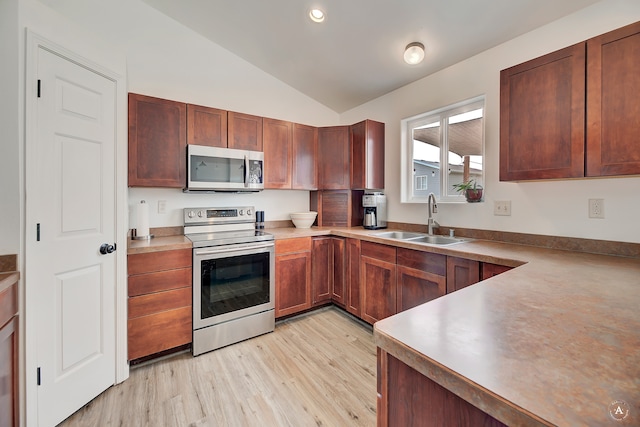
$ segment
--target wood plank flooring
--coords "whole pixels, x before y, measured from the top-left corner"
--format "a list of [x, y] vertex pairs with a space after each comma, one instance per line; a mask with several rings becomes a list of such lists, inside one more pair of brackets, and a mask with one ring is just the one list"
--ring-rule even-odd
[[370, 326], [360, 323], [339, 309], [332, 307], [319, 310], [278, 323], [274, 332], [195, 357], [184, 354], [132, 369], [128, 380], [110, 388], [62, 423], [61, 427], [92, 426], [340, 426], [374, 426], [376, 422], [376, 351]]

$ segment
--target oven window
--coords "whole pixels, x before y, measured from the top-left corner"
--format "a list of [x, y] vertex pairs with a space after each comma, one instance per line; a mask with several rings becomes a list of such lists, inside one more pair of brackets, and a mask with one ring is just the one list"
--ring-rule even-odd
[[270, 295], [269, 270], [269, 252], [207, 260], [203, 260], [201, 264], [201, 319], [205, 319], [230, 312], [235, 311], [269, 302]]

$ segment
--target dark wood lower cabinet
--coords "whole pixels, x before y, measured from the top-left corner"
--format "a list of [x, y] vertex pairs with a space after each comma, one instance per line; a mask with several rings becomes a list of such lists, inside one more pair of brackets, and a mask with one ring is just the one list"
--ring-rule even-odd
[[18, 277], [16, 273], [16, 281], [0, 290], [0, 426], [15, 427], [19, 426], [19, 407], [18, 368], [19, 364], [18, 353], [18, 288], [17, 283]]
[[480, 281], [480, 263], [477, 261], [454, 257], [449, 256], [447, 259], [447, 293], [453, 292], [476, 283]]
[[336, 304], [344, 308], [346, 301], [346, 290], [345, 277], [346, 267], [345, 262], [346, 258], [345, 253], [346, 242], [344, 238], [336, 237], [331, 237], [331, 246], [332, 252], [331, 256], [332, 264], [331, 268], [332, 272], [332, 288], [331, 300]]
[[397, 248], [397, 311], [400, 312], [432, 300], [446, 294], [446, 256], [439, 254], [425, 252], [403, 248]]
[[332, 289], [332, 272], [333, 268], [332, 251], [332, 246], [331, 237], [314, 237], [312, 241], [312, 306], [324, 304], [331, 301]]
[[18, 318], [16, 315], [0, 329], [0, 426], [19, 426], [18, 372], [18, 336], [17, 332]]
[[482, 263], [481, 268], [481, 281], [505, 272], [513, 268], [514, 267], [510, 267], [491, 263]]
[[172, 250], [128, 255], [128, 359], [133, 360], [151, 357], [157, 353], [160, 353], [191, 344], [192, 340], [192, 260], [191, 249]]
[[276, 301], [275, 316], [277, 318], [297, 313], [309, 309], [311, 305], [311, 273], [312, 269], [311, 258], [312, 243], [310, 237], [281, 240], [276, 241], [276, 256], [275, 265], [276, 293], [275, 297]]
[[450, 426], [467, 427], [500, 427], [507, 426], [420, 373], [391, 355], [378, 348], [377, 373], [377, 389], [378, 393], [377, 410], [377, 427], [411, 426], [434, 427]]
[[345, 258], [346, 268], [345, 285], [346, 289], [345, 296], [346, 296], [345, 307], [348, 312], [358, 317], [361, 317], [361, 293], [360, 268], [361, 244], [359, 239], [348, 238], [346, 241], [346, 251]]
[[362, 298], [361, 318], [371, 324], [397, 313], [396, 306], [396, 247], [364, 241], [361, 244], [361, 257], [360, 270]]

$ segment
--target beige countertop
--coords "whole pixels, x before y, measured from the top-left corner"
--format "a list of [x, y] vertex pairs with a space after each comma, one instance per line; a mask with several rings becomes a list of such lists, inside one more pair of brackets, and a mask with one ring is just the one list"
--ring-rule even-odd
[[[431, 379], [508, 425], [544, 425], [575, 426], [640, 425], [640, 260], [636, 259], [573, 252], [478, 240], [446, 247], [447, 254], [487, 261], [514, 265], [526, 263], [517, 268], [378, 322], [374, 326], [374, 337], [377, 345]], [[616, 421], [609, 415], [609, 405], [615, 401], [625, 401], [631, 413], [625, 422]]]
[[171, 236], [161, 236], [146, 240], [135, 240], [129, 239], [127, 251], [128, 254], [135, 254], [153, 252], [180, 249], [191, 249], [192, 245], [191, 241], [183, 235], [175, 235]]
[[[559, 250], [485, 240], [475, 240], [447, 246], [426, 245], [382, 238], [372, 235], [386, 230], [366, 230], [362, 228], [314, 227], [310, 229], [283, 228], [267, 229], [277, 239], [330, 235], [348, 237], [516, 267], [512, 270], [378, 322], [374, 326], [374, 339], [379, 347], [494, 417], [509, 425], [607, 426], [640, 424], [640, 259]], [[190, 247], [190, 241], [182, 236], [156, 238], [148, 242], [132, 241], [128, 253]], [[623, 422], [613, 420], [609, 413], [609, 405], [615, 401], [625, 401], [630, 407], [629, 417]]]

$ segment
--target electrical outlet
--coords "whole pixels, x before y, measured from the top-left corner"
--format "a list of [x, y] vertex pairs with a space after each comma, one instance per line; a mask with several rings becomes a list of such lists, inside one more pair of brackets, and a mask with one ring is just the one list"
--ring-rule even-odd
[[604, 213], [604, 199], [589, 199], [589, 218], [594, 218], [603, 219], [605, 218]]
[[158, 200], [157, 210], [158, 214], [166, 214], [166, 200]]
[[511, 201], [494, 201], [494, 215], [501, 216], [510, 216], [511, 214]]

